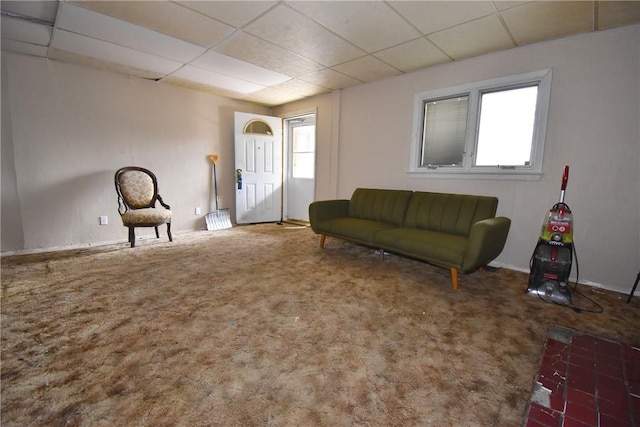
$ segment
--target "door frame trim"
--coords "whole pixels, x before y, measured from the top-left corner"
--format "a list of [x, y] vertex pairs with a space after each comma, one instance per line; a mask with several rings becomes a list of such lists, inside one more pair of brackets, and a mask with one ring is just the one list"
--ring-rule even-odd
[[[264, 135], [258, 134], [245, 133], [244, 131], [247, 121], [242, 120], [242, 125], [238, 126], [238, 121], [239, 115], [258, 117], [271, 125], [269, 120], [272, 120], [275, 125], [276, 119], [279, 123], [278, 127], [279, 135], [274, 130], [273, 142], [279, 145], [279, 152], [280, 172], [275, 183], [281, 186], [283, 178], [284, 171], [282, 162], [284, 157], [283, 152], [283, 119], [279, 116], [272, 116], [264, 114], [249, 113], [242, 111], [234, 111], [234, 170], [244, 161], [238, 162], [237, 135], [253, 135], [260, 138]], [[235, 221], [236, 225], [251, 223], [270, 222], [282, 222], [283, 192], [285, 190], [280, 186], [280, 193], [277, 200], [274, 204], [280, 204], [273, 207], [273, 211], [277, 210], [277, 214], [278, 218], [268, 219], [261, 218], [254, 221], [250, 220], [239, 222], [240, 215], [238, 205], [238, 192], [236, 179], [234, 177], [235, 207]], [[274, 157], [278, 156], [274, 151]], [[247, 169], [243, 165], [242, 169]], [[242, 191], [247, 191], [246, 188]]]
[[290, 112], [282, 116], [283, 124], [282, 130], [283, 146], [283, 184], [281, 221], [285, 221], [285, 217], [288, 218], [288, 202], [289, 180], [290, 147], [291, 147], [289, 139], [289, 121], [304, 116], [314, 115], [315, 124], [315, 137], [316, 153], [314, 156], [314, 198], [315, 200], [316, 186], [317, 162], [317, 140], [318, 132], [317, 117], [318, 107], [313, 107], [311, 108]]

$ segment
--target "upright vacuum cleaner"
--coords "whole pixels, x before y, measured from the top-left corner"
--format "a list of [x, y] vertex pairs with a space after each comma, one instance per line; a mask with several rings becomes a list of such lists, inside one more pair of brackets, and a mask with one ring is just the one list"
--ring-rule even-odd
[[527, 294], [536, 295], [546, 301], [564, 305], [571, 305], [571, 299], [573, 290], [569, 285], [569, 276], [572, 268], [573, 248], [573, 217], [570, 209], [564, 202], [565, 192], [568, 180], [569, 166], [565, 166], [563, 175], [559, 202], [554, 205], [547, 214], [542, 226], [541, 233], [530, 262], [530, 273]]

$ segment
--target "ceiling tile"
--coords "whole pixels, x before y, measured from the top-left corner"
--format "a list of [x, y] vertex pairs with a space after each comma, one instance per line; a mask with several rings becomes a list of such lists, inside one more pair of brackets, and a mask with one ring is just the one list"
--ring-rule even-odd
[[206, 84], [199, 83], [191, 80], [186, 80], [171, 75], [164, 78], [159, 82], [182, 87], [198, 91], [226, 97], [236, 99], [244, 97], [247, 94], [234, 91], [216, 87]]
[[482, 17], [495, 13], [496, 10], [490, 1], [393, 1], [388, 4], [395, 9], [424, 34], [429, 34]]
[[82, 7], [138, 25], [152, 29], [173, 37], [205, 47], [210, 47], [222, 40], [233, 32], [235, 28], [175, 3], [166, 1], [80, 1], [74, 3], [82, 5]]
[[344, 62], [364, 54], [361, 50], [339, 37], [309, 18], [284, 4], [280, 4], [244, 28], [245, 31], [270, 42], [279, 45], [315, 62], [319, 63], [325, 66], [329, 66]]
[[239, 79], [231, 76], [189, 65], [184, 66], [171, 75], [179, 78], [213, 86], [236, 92], [247, 94], [263, 89], [264, 85], [259, 85], [248, 81]]
[[206, 51], [204, 48], [127, 22], [64, 2], [61, 6], [56, 26], [69, 31], [155, 55], [165, 58], [184, 62], [192, 60]]
[[600, 30], [639, 23], [640, 21], [640, 1], [598, 1], [598, 22], [597, 29]]
[[278, 3], [277, 1], [208, 1], [195, 0], [197, 1], [174, 1], [177, 3], [234, 27], [240, 28], [252, 21]]
[[369, 55], [332, 67], [335, 70], [348, 75], [364, 82], [370, 82], [384, 78], [401, 74], [401, 72], [370, 55]]
[[108, 61], [99, 60], [99, 59], [62, 50], [54, 48], [50, 48], [48, 52], [48, 57], [59, 61], [82, 65], [93, 68], [105, 70], [146, 79], [156, 80], [159, 79], [166, 74], [133, 67]]
[[0, 3], [0, 7], [3, 11], [32, 18], [41, 21], [53, 24], [56, 16], [58, 5], [58, 1], [10, 1], [4, 0]]
[[404, 72], [407, 72], [451, 61], [452, 60], [432, 43], [423, 37], [376, 53], [373, 55], [382, 60], [388, 64]]
[[206, 52], [206, 48], [174, 38], [143, 27], [67, 3], [62, 3], [56, 26], [66, 30], [155, 55], [177, 61], [187, 62]]
[[190, 63], [193, 65], [211, 71], [226, 75], [233, 76], [240, 79], [266, 86], [268, 86], [282, 83], [291, 79], [290, 77], [244, 61], [213, 51], [209, 51]]
[[321, 65], [302, 57], [295, 53], [246, 33], [242, 31], [239, 31], [215, 47], [215, 51], [255, 64], [292, 77], [296, 77], [316, 71], [323, 68]]
[[591, 31], [593, 27], [593, 15], [594, 7], [592, 1], [545, 1], [541, 2], [532, 2], [500, 12], [509, 30], [519, 45], [528, 44], [552, 38], [557, 38], [572, 34]]
[[514, 47], [512, 40], [497, 17], [493, 15], [483, 18], [441, 31], [428, 36], [429, 39], [449, 56], [456, 60]]
[[496, 7], [497, 10], [500, 11], [508, 9], [530, 2], [532, 0], [519, 1], [503, 0], [505, 1], [499, 0], [494, 0], [493, 2]]
[[323, 87], [331, 89], [339, 89], [363, 83], [363, 82], [339, 72], [328, 68], [301, 77], [300, 79], [314, 84]]
[[51, 38], [52, 31], [52, 27], [20, 19], [8, 17], [3, 15], [1, 18], [1, 33], [3, 39], [7, 39], [24, 42], [37, 45], [48, 46]]
[[29, 55], [41, 57], [47, 57], [48, 47], [14, 40], [3, 39], [1, 45], [2, 50], [26, 54]]
[[287, 3], [291, 6], [367, 52], [375, 52], [416, 38], [421, 35], [409, 24], [384, 2], [376, 1], [350, 1], [338, 2], [316, 1], [293, 1]]
[[268, 106], [273, 106], [280, 105], [299, 100], [304, 98], [303, 96], [280, 90], [269, 87], [256, 92], [252, 93], [243, 97], [244, 101], [252, 102]]
[[139, 69], [153, 71], [162, 74], [168, 74], [179, 68], [182, 64], [178, 62], [107, 42], [60, 29], [56, 29], [53, 36], [51, 47], [106, 61]]
[[272, 86], [272, 88], [295, 94], [301, 95], [303, 97], [307, 97], [319, 94], [326, 93], [330, 91], [328, 88], [322, 87], [306, 81], [300, 80], [289, 80], [287, 82]]

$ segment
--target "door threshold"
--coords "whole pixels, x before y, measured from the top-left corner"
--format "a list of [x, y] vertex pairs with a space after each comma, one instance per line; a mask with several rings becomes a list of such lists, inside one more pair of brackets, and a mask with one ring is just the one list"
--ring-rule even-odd
[[288, 220], [283, 220], [282, 222], [295, 225], [308, 226], [310, 226], [310, 223], [307, 221], [292, 219], [286, 219]]

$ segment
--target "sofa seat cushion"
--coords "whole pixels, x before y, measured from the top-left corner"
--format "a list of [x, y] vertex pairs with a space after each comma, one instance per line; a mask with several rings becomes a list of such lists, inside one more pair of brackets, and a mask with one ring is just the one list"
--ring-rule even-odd
[[442, 266], [461, 268], [463, 262], [465, 249], [467, 245], [468, 238], [464, 236], [434, 231], [411, 228], [395, 228], [378, 232], [375, 237], [375, 246], [383, 248], [394, 248], [390, 251], [425, 261]]
[[374, 236], [381, 231], [396, 228], [397, 226], [383, 222], [368, 220], [357, 218], [338, 218], [324, 221], [316, 225], [319, 232], [324, 234], [342, 238], [364, 244], [373, 245], [374, 241]]

